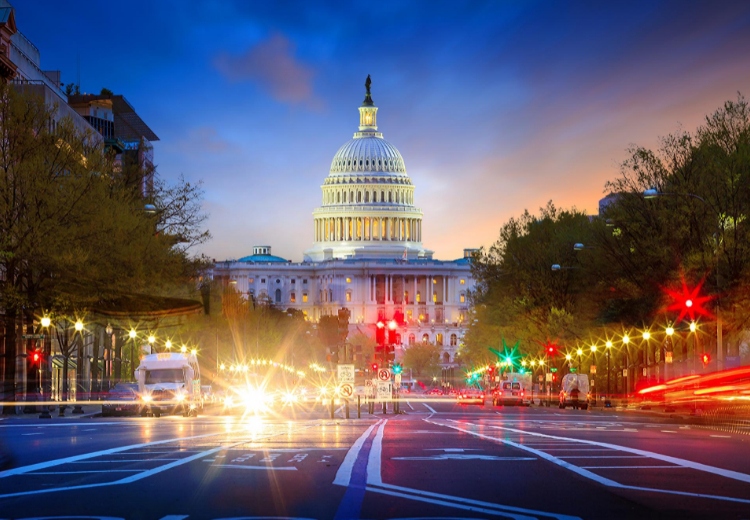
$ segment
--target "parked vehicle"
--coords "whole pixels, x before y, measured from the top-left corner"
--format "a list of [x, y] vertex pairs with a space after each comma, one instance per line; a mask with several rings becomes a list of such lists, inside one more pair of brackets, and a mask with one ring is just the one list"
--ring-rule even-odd
[[589, 404], [591, 396], [590, 395], [588, 375], [584, 374], [571, 373], [565, 375], [561, 382], [561, 390], [559, 396], [559, 408], [563, 409], [568, 406], [574, 409], [580, 408], [586, 410]]
[[103, 397], [105, 401], [102, 405], [102, 417], [115, 416], [137, 415], [140, 411], [141, 405], [138, 394], [138, 387], [137, 383], [126, 383], [120, 382], [110, 389], [108, 393]]
[[141, 415], [151, 414], [157, 417], [164, 413], [181, 413], [185, 416], [196, 415], [203, 407], [200, 379], [200, 371], [196, 356], [192, 354], [174, 353], [158, 353], [144, 356], [136, 372], [138, 387], [142, 402]]
[[493, 406], [506, 405], [531, 406], [531, 384], [532, 386], [531, 374], [526, 374], [511, 372], [504, 375], [505, 379], [499, 383], [499, 385], [493, 389], [492, 396], [492, 402]]

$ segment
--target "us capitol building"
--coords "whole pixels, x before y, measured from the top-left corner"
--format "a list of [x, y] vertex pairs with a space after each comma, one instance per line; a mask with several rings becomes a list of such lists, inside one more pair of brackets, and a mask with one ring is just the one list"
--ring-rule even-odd
[[342, 306], [350, 310], [350, 335], [360, 331], [374, 338], [376, 321], [389, 320], [400, 311], [406, 324], [398, 329], [397, 360], [410, 345], [424, 341], [442, 346], [443, 382], [457, 365], [455, 359], [468, 317], [468, 293], [474, 286], [470, 268], [471, 249], [464, 250], [464, 257], [456, 260], [442, 261], [433, 259], [433, 252], [422, 246], [422, 211], [414, 205], [414, 186], [407, 173], [403, 157], [393, 145], [384, 139], [377, 125], [377, 109], [372, 100], [368, 75], [365, 100], [359, 108], [359, 126], [353, 137], [340, 148], [332, 160], [330, 171], [322, 186], [322, 205], [313, 211], [313, 246], [305, 251], [303, 263], [295, 263], [272, 255], [270, 246], [254, 246], [252, 255], [243, 258], [214, 263], [213, 277], [233, 286], [248, 297], [267, 301], [283, 309], [293, 308], [302, 311], [308, 320], [315, 322], [322, 316], [336, 315]]

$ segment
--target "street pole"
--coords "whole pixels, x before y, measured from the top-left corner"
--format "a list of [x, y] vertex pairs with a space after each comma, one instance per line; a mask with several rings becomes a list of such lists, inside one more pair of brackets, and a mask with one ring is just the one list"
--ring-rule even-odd
[[611, 407], [610, 390], [610, 353], [611, 347], [608, 346], [606, 351], [607, 357], [606, 355], [607, 361], [607, 394], [605, 398], [605, 407]]

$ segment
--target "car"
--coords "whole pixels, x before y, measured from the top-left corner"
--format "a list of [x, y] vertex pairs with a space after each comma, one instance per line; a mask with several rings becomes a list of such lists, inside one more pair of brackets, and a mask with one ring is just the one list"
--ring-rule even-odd
[[433, 396], [440, 396], [444, 395], [442, 390], [438, 388], [433, 388], [426, 393], [426, 395]]
[[102, 410], [101, 414], [103, 417], [116, 416], [139, 415], [141, 406], [137, 390], [138, 388], [137, 383], [126, 383], [120, 382], [110, 389], [104, 397], [105, 401], [102, 405]]
[[457, 400], [458, 404], [477, 404], [481, 406], [485, 405], [484, 404], [485, 398], [484, 392], [474, 389], [463, 389], [457, 393]]

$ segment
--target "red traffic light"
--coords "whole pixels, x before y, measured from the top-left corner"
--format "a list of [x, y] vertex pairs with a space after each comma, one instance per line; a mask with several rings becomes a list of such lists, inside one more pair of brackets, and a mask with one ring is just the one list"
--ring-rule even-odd
[[385, 323], [379, 320], [376, 324], [376, 344], [379, 346], [383, 346], [385, 343]]
[[38, 363], [41, 357], [39, 353], [40, 352], [34, 352], [32, 356], [32, 359], [33, 363]]
[[373, 363], [371, 366], [372, 373], [373, 372], [377, 372], [378, 370], [378, 365], [377, 363]]
[[706, 353], [705, 352], [702, 356], [702, 362], [704, 365], [708, 365], [710, 361], [710, 355]]

